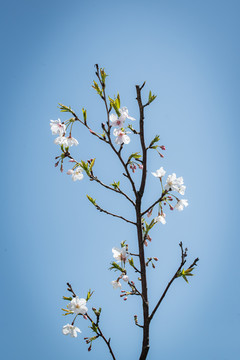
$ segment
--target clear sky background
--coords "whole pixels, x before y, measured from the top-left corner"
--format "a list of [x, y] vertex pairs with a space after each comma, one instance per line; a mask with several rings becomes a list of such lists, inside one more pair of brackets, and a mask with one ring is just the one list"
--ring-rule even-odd
[[[102, 306], [102, 326], [104, 333], [112, 338], [112, 346], [118, 359], [137, 359], [140, 350], [141, 330], [134, 325], [133, 315], [141, 313], [139, 298], [131, 298], [124, 302], [109, 284], [115, 275], [108, 270], [112, 257], [111, 248], [126, 239], [131, 249], [136, 251], [136, 236], [132, 226], [97, 212], [86, 198], [86, 193], [96, 198], [103, 207], [134, 219], [133, 211], [126, 201], [107, 192], [87, 179], [74, 183], [66, 173], [70, 165], [66, 162], [63, 175], [54, 166], [54, 157], [60, 153], [49, 130], [49, 119], [68, 119], [56, 108], [59, 102], [70, 105], [80, 114], [83, 106], [87, 108], [89, 123], [97, 132], [105, 118], [103, 105], [91, 87], [94, 76], [94, 64], [99, 63], [108, 73], [108, 94], [113, 96], [119, 90], [123, 105], [129, 107], [130, 116], [139, 117], [134, 85], [147, 81], [143, 94], [146, 98], [150, 89], [158, 96], [154, 103], [146, 109], [146, 124], [147, 142], [160, 133], [161, 141], [167, 148], [164, 159], [151, 152], [144, 207], [150, 205], [160, 193], [159, 182], [149, 173], [162, 166], [170, 173], [174, 172], [183, 177], [187, 187], [186, 196], [191, 206], [181, 213], [167, 211], [167, 224], [156, 226], [152, 233], [152, 243], [147, 249], [147, 256], [157, 256], [159, 260], [156, 270], [149, 269], [150, 307], [154, 306], [180, 261], [179, 241], [189, 248], [189, 262], [198, 256], [201, 262], [187, 285], [181, 278], [175, 282], [152, 323], [149, 359], [236, 360], [239, 355], [240, 292], [239, 285], [239, 87], [240, 80], [239, 52], [239, 1], [107, 1], [50, 1], [1, 1], [1, 122], [2, 126], [1, 161], [1, 263], [1, 355], [7, 360], [58, 359], [110, 359], [107, 349], [100, 340], [95, 342], [92, 352], [88, 353], [83, 338], [91, 334], [87, 321], [82, 320], [77, 323], [83, 333], [76, 339], [63, 336], [60, 329], [69, 319], [62, 316], [61, 307], [67, 305], [60, 299], [67, 294], [65, 283], [69, 280], [80, 297], [85, 297], [89, 288], [96, 290], [89, 306]], [[107, 183], [121, 179], [121, 169], [115, 157], [106, 151], [106, 146], [95, 139], [83, 128], [76, 126], [73, 134], [81, 143], [72, 151], [78, 160], [96, 157], [96, 174]], [[123, 155], [140, 150], [139, 144], [133, 138]], [[136, 182], [141, 172], [136, 171]]]

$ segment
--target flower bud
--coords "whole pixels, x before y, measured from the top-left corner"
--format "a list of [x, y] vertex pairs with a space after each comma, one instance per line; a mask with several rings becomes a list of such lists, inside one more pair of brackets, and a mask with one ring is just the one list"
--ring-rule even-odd
[[86, 315], [83, 315], [83, 317], [86, 321], [88, 319]]
[[164, 155], [160, 153], [159, 153], [161, 158], [164, 158]]
[[71, 169], [70, 169], [67, 171], [67, 175], [71, 175], [75, 172]]
[[159, 147], [163, 150], [166, 150], [165, 146], [163, 145]]
[[138, 164], [139, 169], [143, 169], [143, 165], [142, 164]]
[[152, 258], [156, 261], [160, 260], [156, 257], [154, 257]]
[[126, 301], [127, 299], [127, 297], [126, 297], [122, 300]]

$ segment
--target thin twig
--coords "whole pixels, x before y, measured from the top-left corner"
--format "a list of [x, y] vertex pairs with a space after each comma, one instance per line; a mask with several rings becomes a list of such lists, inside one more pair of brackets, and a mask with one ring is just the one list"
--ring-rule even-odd
[[123, 217], [109, 212], [103, 209], [98, 205], [96, 204], [95, 206], [97, 209], [98, 210], [101, 212], [103, 212], [114, 217], [120, 218], [121, 219], [125, 221], [126, 222], [130, 223], [134, 225], [136, 225], [136, 223], [131, 221], [132, 220], [129, 220]]
[[180, 242], [179, 245], [181, 249], [181, 263], [178, 268], [177, 270], [168, 284], [163, 293], [161, 297], [156, 305], [154, 309], [149, 317], [149, 321], [151, 321], [154, 315], [159, 307], [165, 296], [168, 290], [173, 282], [178, 276], [178, 274], [181, 269], [185, 263], [186, 261], [187, 253], [187, 249], [183, 250], [182, 242]]

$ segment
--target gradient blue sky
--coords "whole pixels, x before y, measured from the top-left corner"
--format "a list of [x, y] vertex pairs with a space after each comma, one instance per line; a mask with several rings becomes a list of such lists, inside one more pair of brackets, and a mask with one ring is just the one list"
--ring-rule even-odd
[[[239, 1], [96, 1], [1, 1], [1, 57], [2, 169], [1, 184], [2, 194], [1, 209], [2, 231], [0, 252], [1, 256], [1, 354], [5, 359], [14, 360], [79, 358], [84, 359], [111, 359], [104, 344], [95, 341], [93, 352], [89, 353], [82, 337], [90, 335], [87, 322], [82, 320], [78, 323], [83, 333], [75, 340], [61, 335], [61, 328], [68, 319], [61, 316], [62, 295], [66, 295], [65, 282], [70, 281], [80, 296], [84, 296], [89, 288], [96, 289], [90, 306], [103, 306], [102, 327], [107, 336], [112, 336], [112, 345], [119, 359], [136, 359], [141, 339], [140, 329], [134, 326], [132, 316], [140, 313], [138, 298], [123, 302], [109, 284], [114, 275], [107, 270], [112, 259], [111, 248], [126, 239], [132, 249], [136, 249], [136, 236], [131, 226], [96, 212], [86, 198], [86, 193], [98, 199], [99, 204], [130, 217], [134, 214], [126, 202], [109, 194], [86, 179], [74, 184], [67, 175], [54, 168], [54, 157], [59, 153], [49, 129], [49, 119], [59, 118], [58, 101], [70, 105], [80, 114], [82, 106], [87, 108], [89, 121], [96, 130], [105, 118], [104, 108], [91, 87], [96, 62], [105, 67], [108, 74], [108, 91], [111, 96], [120, 91], [123, 105], [127, 106], [131, 115], [137, 118], [138, 110], [135, 98], [135, 85], [147, 80], [145, 96], [150, 89], [159, 96], [146, 111], [146, 130], [148, 142], [156, 134], [161, 134], [161, 142], [168, 149], [163, 160], [152, 153], [148, 170], [153, 171], [162, 166], [170, 173], [174, 172], [183, 177], [187, 186], [186, 197], [191, 205], [183, 213], [167, 212], [167, 224], [154, 229], [152, 233], [153, 241], [146, 254], [159, 257], [158, 269], [149, 272], [150, 305], [154, 306], [166, 284], [178, 265], [179, 259], [178, 241], [182, 240], [189, 250], [189, 261], [199, 256], [200, 262], [195, 276], [188, 285], [181, 279], [175, 282], [152, 324], [150, 359], [236, 360], [240, 351], [239, 340], [240, 311], [239, 306], [239, 175], [239, 31]], [[118, 180], [121, 169], [112, 155], [83, 129], [77, 126], [74, 133], [81, 144], [73, 151], [76, 157], [84, 159], [97, 156], [96, 173], [107, 183]], [[158, 182], [149, 174], [144, 205], [148, 206], [159, 193]], [[139, 144], [132, 141], [126, 151], [139, 151]], [[68, 117], [61, 115], [62, 121]]]

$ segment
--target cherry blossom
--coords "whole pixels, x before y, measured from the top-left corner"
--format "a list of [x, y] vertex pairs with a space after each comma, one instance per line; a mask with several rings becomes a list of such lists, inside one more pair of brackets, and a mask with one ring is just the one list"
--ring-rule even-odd
[[50, 120], [50, 124], [51, 130], [53, 135], [58, 135], [62, 136], [65, 133], [66, 127], [64, 123], [62, 123], [60, 119], [56, 120]]
[[65, 144], [63, 144], [67, 147], [70, 147], [74, 145], [76, 146], [80, 143], [76, 140], [78, 139], [73, 138], [70, 134], [69, 136], [65, 138]]
[[84, 298], [80, 298], [80, 300], [78, 296], [76, 298], [75, 296], [67, 306], [67, 308], [71, 311], [76, 314], [81, 314], [83, 315], [87, 313], [88, 309], [86, 306], [86, 300]]
[[122, 286], [120, 282], [116, 280], [112, 280], [114, 281], [111, 281], [111, 283], [114, 289], [121, 288], [121, 286]]
[[83, 169], [79, 166], [75, 171], [71, 169], [70, 168], [67, 172], [68, 175], [72, 175], [72, 179], [73, 181], [82, 180], [84, 176], [83, 177], [82, 171], [83, 173]]
[[113, 134], [115, 137], [116, 135], [115, 143], [119, 145], [124, 144], [122, 143], [127, 144], [129, 144], [130, 140], [130, 137], [127, 135], [126, 134], [130, 132], [125, 132], [124, 130], [120, 129], [114, 129]]
[[78, 327], [68, 324], [64, 326], [63, 325], [62, 332], [64, 335], [68, 335], [68, 334], [72, 337], [77, 337], [77, 332], [81, 333], [81, 331]]
[[110, 116], [109, 118], [112, 124], [110, 125], [117, 127], [122, 128], [125, 121], [127, 119], [134, 120], [132, 121], [136, 120], [136, 119], [128, 115], [128, 111], [127, 107], [122, 107], [124, 108], [120, 109], [119, 108], [120, 116], [119, 118], [116, 114], [110, 114]]
[[127, 275], [123, 275], [122, 280], [126, 282], [128, 282], [129, 281], [129, 277]]
[[64, 145], [65, 147], [66, 137], [65, 136], [61, 136], [57, 137], [54, 141], [54, 143], [57, 145], [61, 145], [59, 146]]
[[152, 172], [152, 175], [158, 178], [161, 178], [165, 175], [166, 171], [162, 168], [164, 167], [159, 167], [161, 168], [155, 171], [157, 172]]
[[181, 211], [185, 208], [183, 207], [187, 207], [189, 204], [188, 205], [188, 200], [182, 199], [180, 200], [179, 200], [175, 206], [175, 208], [179, 211]]
[[161, 222], [162, 224], [166, 224], [166, 220], [165, 219], [166, 216], [163, 212], [160, 216], [159, 214], [156, 218], [154, 218], [155, 223]]
[[174, 174], [168, 176], [167, 181], [165, 186], [165, 190], [170, 191], [168, 190], [176, 191], [183, 195], [184, 195], [186, 187], [183, 184], [184, 182], [182, 177], [177, 178], [175, 173], [172, 173]]
[[115, 259], [119, 262], [121, 261], [126, 262], [128, 255], [127, 250], [126, 252], [126, 248], [125, 246], [120, 249], [116, 248], [117, 247], [112, 248], [113, 255], [114, 259]]

